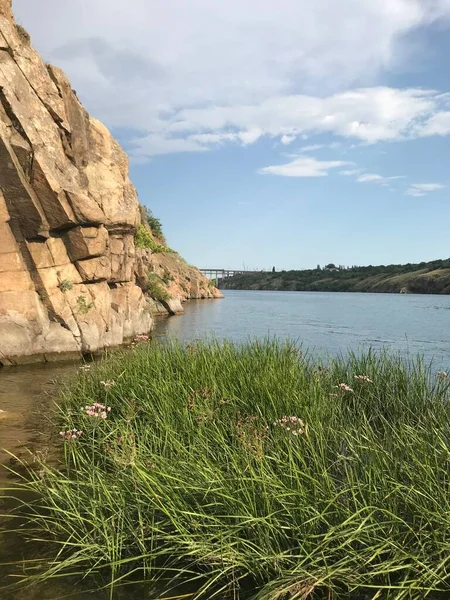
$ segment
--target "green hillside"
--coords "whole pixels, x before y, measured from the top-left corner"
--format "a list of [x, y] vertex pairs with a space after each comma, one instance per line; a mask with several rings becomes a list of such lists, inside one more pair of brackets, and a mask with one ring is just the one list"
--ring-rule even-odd
[[349, 268], [330, 266], [308, 270], [297, 270], [240, 274], [224, 279], [221, 286], [226, 289], [276, 290], [297, 291], [363, 292], [394, 293], [450, 294], [450, 259], [417, 264], [368, 266], [364, 267], [355, 266]]

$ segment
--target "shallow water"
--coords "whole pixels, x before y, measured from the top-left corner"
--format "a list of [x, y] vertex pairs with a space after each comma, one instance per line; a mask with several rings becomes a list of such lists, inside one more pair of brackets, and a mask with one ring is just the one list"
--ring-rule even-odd
[[[433, 361], [435, 369], [445, 369], [450, 366], [450, 296], [430, 296], [242, 291], [225, 291], [225, 299], [193, 301], [186, 304], [186, 315], [158, 320], [154, 336], [162, 338], [169, 335], [189, 342], [209, 335], [241, 342], [250, 338], [272, 336], [296, 339], [313, 353], [325, 355], [345, 352], [348, 348], [358, 351], [364, 347], [387, 348], [408, 355], [423, 354], [427, 361]], [[0, 441], [0, 464], [15, 465], [7, 450], [20, 457], [29, 456], [28, 449], [41, 452], [53, 444], [48, 418], [57, 394], [57, 383], [76, 373], [79, 363], [4, 368], [0, 370], [0, 412]], [[66, 596], [77, 600], [107, 600], [108, 594], [102, 591], [88, 592], [89, 584], [75, 586], [73, 582], [57, 582], [47, 583], [22, 591], [9, 591], [4, 587], [11, 582], [10, 573], [20, 573], [19, 565], [12, 568], [0, 568], [0, 600], [55, 600]], [[30, 553], [23, 545], [19, 535], [11, 533], [0, 537], [0, 562], [15, 561]], [[159, 593], [127, 588], [122, 597], [127, 600], [139, 600], [162, 597]], [[0, 487], [4, 487], [14, 480], [6, 469], [0, 467]], [[0, 508], [0, 517], [11, 505], [6, 502]]]

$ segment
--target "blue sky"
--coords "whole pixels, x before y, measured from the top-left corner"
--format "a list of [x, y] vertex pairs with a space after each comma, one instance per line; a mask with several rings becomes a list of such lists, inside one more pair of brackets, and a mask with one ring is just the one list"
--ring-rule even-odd
[[169, 243], [190, 262], [201, 267], [304, 269], [329, 262], [348, 265], [417, 262], [450, 256], [448, 240], [450, 163], [450, 0], [314, 0], [154, 0], [39, 0], [14, 0], [16, 19], [30, 31], [34, 45], [47, 60], [66, 70], [80, 98], [92, 115], [106, 123], [131, 156], [130, 172], [141, 199], [162, 221]]

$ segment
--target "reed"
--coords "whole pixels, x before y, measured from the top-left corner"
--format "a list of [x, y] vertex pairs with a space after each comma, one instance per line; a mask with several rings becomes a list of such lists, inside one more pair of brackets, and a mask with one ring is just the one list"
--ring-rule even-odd
[[30, 579], [95, 574], [112, 592], [129, 581], [166, 582], [166, 586], [189, 583], [186, 597], [257, 600], [357, 599], [418, 600], [450, 597], [450, 432], [449, 379], [417, 359], [409, 361], [385, 353], [365, 352], [322, 362], [304, 355], [294, 343], [267, 340], [239, 346], [229, 343], [143, 344], [130, 351], [123, 350], [83, 371], [61, 394], [57, 417], [62, 459], [56, 467], [44, 462], [24, 475], [18, 489], [33, 493], [36, 501], [24, 503], [29, 538], [44, 541], [48, 556]]

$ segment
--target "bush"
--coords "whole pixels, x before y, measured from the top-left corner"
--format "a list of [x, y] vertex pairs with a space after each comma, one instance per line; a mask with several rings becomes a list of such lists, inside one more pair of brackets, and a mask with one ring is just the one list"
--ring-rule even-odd
[[165, 238], [162, 229], [162, 225], [160, 220], [153, 215], [152, 211], [146, 208], [146, 221], [155, 237], [156, 237], [160, 240], [165, 244]]
[[166, 269], [164, 269], [164, 274], [162, 278], [163, 281], [166, 285], [175, 280], [174, 276]]
[[[59, 469], [41, 462], [20, 489], [38, 495], [27, 524], [30, 537], [53, 541], [46, 577], [97, 572], [108, 576], [111, 586], [132, 581], [190, 580], [189, 597], [252, 600], [349, 600], [382, 598], [386, 600], [447, 599], [450, 593], [450, 485], [449, 478], [450, 424], [449, 381], [446, 374], [435, 375], [419, 361], [408, 364], [385, 354], [331, 360], [327, 365], [306, 359], [295, 345], [267, 341], [238, 346], [225, 343], [200, 344], [149, 344], [121, 352], [85, 373], [62, 395], [58, 426], [63, 430], [64, 455]], [[92, 418], [96, 410], [107, 418]]]
[[163, 286], [163, 281], [154, 273], [150, 273], [148, 276], [148, 294], [157, 301], [162, 302], [170, 300], [171, 296]]
[[78, 296], [76, 300], [78, 312], [82, 315], [87, 315], [94, 306], [94, 305], [93, 301], [88, 303], [85, 297], [81, 295], [79, 296]]
[[65, 279], [59, 283], [59, 288], [62, 293], [64, 293], [73, 289], [73, 285], [72, 282], [66, 279]]
[[136, 248], [149, 249], [154, 253], [173, 253], [173, 250], [172, 250], [166, 246], [157, 243], [152, 236], [151, 232], [145, 225], [141, 224], [138, 228], [134, 239]]

